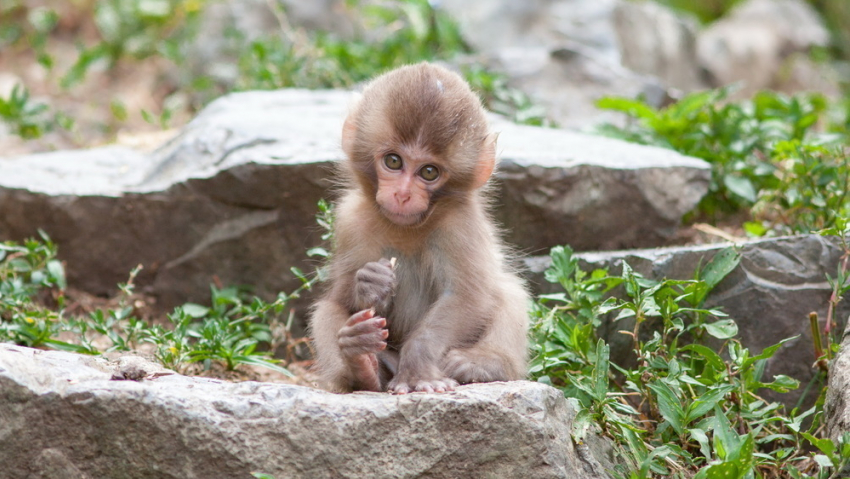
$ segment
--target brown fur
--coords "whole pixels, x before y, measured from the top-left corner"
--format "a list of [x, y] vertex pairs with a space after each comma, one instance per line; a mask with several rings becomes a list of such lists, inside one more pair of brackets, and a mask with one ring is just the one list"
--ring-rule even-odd
[[[317, 368], [329, 387], [340, 392], [360, 389], [391, 390], [398, 393], [452, 389], [455, 383], [520, 379], [526, 375], [527, 294], [520, 279], [507, 266], [503, 247], [487, 211], [483, 185], [491, 173], [495, 156], [495, 136], [490, 135], [481, 103], [459, 76], [437, 66], [424, 63], [394, 70], [372, 81], [345, 122], [342, 145], [348, 157], [343, 172], [348, 186], [336, 207], [335, 251], [330, 267], [330, 288], [316, 305], [310, 322], [317, 352]], [[415, 208], [424, 212], [416, 225], [401, 226], [386, 216], [386, 202], [398, 197], [398, 172], [381, 172], [379, 164], [387, 153], [399, 153], [410, 166], [425, 163], [437, 166], [442, 176], [433, 184], [414, 179], [425, 186], [412, 189], [410, 202], [393, 208]], [[391, 283], [393, 293], [383, 303], [370, 305], [358, 291], [385, 291]], [[394, 270], [388, 269], [388, 258], [398, 258]], [[366, 266], [383, 258], [384, 264]]]

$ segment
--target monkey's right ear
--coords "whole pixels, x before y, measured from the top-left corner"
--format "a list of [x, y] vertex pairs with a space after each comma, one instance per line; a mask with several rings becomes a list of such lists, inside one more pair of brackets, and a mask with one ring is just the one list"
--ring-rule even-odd
[[343, 150], [350, 158], [356, 135], [356, 126], [351, 114], [348, 114], [344, 123], [342, 131], [342, 138], [341, 142]]
[[495, 167], [496, 151], [496, 144], [499, 133], [491, 133], [483, 140], [476, 167], [474, 174], [473, 185], [475, 189], [482, 187], [486, 184], [493, 172]]
[[360, 103], [362, 97], [362, 93], [355, 93], [350, 104], [349, 112], [344, 123], [342, 133], [342, 150], [350, 157], [357, 131], [355, 118], [353, 117], [357, 116]]

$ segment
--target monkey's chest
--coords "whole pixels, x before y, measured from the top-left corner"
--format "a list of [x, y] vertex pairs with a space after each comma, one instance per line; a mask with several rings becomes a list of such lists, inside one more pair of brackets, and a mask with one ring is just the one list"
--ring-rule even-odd
[[399, 261], [396, 268], [396, 280], [391, 310], [388, 316], [388, 328], [390, 332], [389, 342], [397, 343], [408, 336], [423, 320], [446, 287], [426, 269], [421, 267], [418, 262], [408, 259]]

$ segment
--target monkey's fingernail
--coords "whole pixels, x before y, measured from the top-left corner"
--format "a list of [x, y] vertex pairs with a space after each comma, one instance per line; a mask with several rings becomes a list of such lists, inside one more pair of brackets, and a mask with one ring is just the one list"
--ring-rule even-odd
[[376, 314], [376, 310], [373, 306], [369, 311], [372, 317]]
[[390, 263], [391, 269], [395, 269], [396, 264], [397, 262], [397, 258], [395, 257], [391, 257], [390, 259]]

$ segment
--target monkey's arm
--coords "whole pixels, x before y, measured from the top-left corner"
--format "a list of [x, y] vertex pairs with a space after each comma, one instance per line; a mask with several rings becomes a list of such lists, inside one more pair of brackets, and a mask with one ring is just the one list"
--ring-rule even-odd
[[382, 317], [375, 316], [372, 310], [363, 310], [349, 316], [347, 310], [338, 303], [327, 298], [318, 303], [312, 317], [312, 331], [317, 353], [317, 368], [324, 381], [335, 391], [367, 390], [382, 391], [378, 370], [377, 353], [386, 348], [386, 340], [388, 333], [385, 328], [386, 320]]

